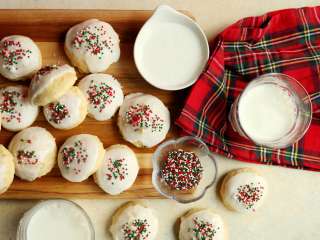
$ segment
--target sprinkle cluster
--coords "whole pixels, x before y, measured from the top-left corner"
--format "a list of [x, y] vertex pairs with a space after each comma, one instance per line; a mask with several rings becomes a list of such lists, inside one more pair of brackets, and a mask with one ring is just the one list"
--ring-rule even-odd
[[123, 181], [128, 174], [128, 166], [124, 158], [113, 160], [110, 158], [109, 158], [107, 163], [107, 167], [108, 173], [107, 171], [106, 176], [108, 181], [112, 181], [112, 185], [114, 185], [115, 181], [113, 180], [118, 180]]
[[218, 227], [214, 228], [216, 227], [211, 223], [198, 218], [199, 217], [195, 217], [193, 220], [193, 227], [192, 229], [188, 229], [188, 231], [193, 233], [194, 238], [191, 239], [196, 240], [213, 240], [213, 237], [216, 235], [217, 231], [217, 230], [221, 229]]
[[235, 196], [238, 202], [240, 203], [248, 210], [253, 209], [251, 210], [255, 211], [254, 206], [261, 198], [263, 195], [264, 188], [259, 181], [257, 185], [252, 182], [250, 184], [242, 185], [240, 185], [237, 189]]
[[49, 121], [51, 121], [55, 123], [56, 124], [60, 124], [65, 118], [70, 117], [69, 111], [66, 105], [59, 103], [61, 102], [57, 102], [55, 103], [50, 103], [48, 107], [48, 109], [50, 113], [50, 117]]
[[25, 96], [19, 92], [14, 90], [10, 91], [6, 90], [2, 92], [0, 105], [0, 109], [1, 113], [6, 113], [2, 115], [2, 119], [7, 122], [11, 122], [14, 119], [20, 123], [21, 121], [21, 114], [17, 109], [18, 106], [22, 107], [21, 98], [27, 97]]
[[17, 66], [19, 62], [20, 61], [26, 57], [26, 58], [30, 58], [32, 53], [32, 51], [31, 50], [22, 48], [21, 42], [7, 39], [3, 41], [0, 50], [0, 55], [3, 59], [3, 67], [10, 71], [14, 71], [18, 70], [18, 66]]
[[89, 88], [87, 91], [88, 96], [88, 100], [90, 104], [94, 106], [94, 108], [99, 110], [99, 112], [101, 112], [105, 109], [107, 105], [111, 103], [115, 97], [115, 90], [107, 84], [103, 82], [98, 83], [94, 83], [94, 82], [95, 81], [91, 80]]
[[125, 121], [129, 124], [137, 131], [142, 128], [151, 128], [152, 132], [159, 132], [163, 129], [164, 121], [164, 120], [160, 118], [157, 114], [153, 113], [149, 105], [137, 104], [129, 107], [128, 111], [126, 111], [125, 116]]
[[161, 164], [160, 176], [166, 183], [169, 187], [175, 190], [189, 190], [197, 186], [202, 178], [203, 170], [200, 160], [196, 154], [192, 152], [187, 152], [181, 149], [169, 151], [167, 155], [163, 160]]
[[[27, 150], [18, 150], [17, 153], [17, 159], [18, 164], [29, 164], [33, 165], [37, 164], [39, 160], [38, 159], [34, 150], [31, 151]], [[28, 144], [32, 144], [32, 140], [30, 139], [22, 139], [21, 137], [20, 142]]]
[[150, 234], [149, 228], [150, 226], [147, 220], [148, 219], [135, 219], [130, 223], [126, 223], [122, 226], [123, 238], [125, 240], [147, 240]]
[[[78, 165], [87, 161], [88, 157], [87, 150], [84, 146], [83, 142], [81, 140], [77, 140], [79, 141], [74, 142], [73, 146], [69, 147], [64, 147], [62, 150], [62, 155], [63, 165], [67, 168], [69, 169], [71, 167], [71, 163], [76, 162]], [[74, 174], [79, 174], [81, 171], [82, 170], [78, 167], [74, 167], [72, 170], [76, 173]]]
[[40, 79], [42, 77], [49, 74], [50, 73], [54, 70], [57, 70], [58, 68], [58, 66], [56, 65], [49, 65], [51, 66], [46, 66], [42, 68], [35, 74], [34, 78], [37, 83]]

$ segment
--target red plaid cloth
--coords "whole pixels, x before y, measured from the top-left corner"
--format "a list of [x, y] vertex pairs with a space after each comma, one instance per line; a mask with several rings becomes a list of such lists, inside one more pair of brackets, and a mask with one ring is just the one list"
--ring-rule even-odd
[[[320, 55], [320, 7], [290, 9], [271, 12], [262, 16], [245, 18], [228, 27], [217, 37], [213, 45], [213, 51], [206, 68], [192, 88], [181, 113], [176, 122], [185, 133], [199, 137], [207, 143], [212, 151], [238, 160], [257, 163], [274, 164], [291, 167], [313, 170], [320, 170]], [[313, 102], [313, 118], [311, 126], [304, 137], [297, 143], [285, 149], [275, 150], [258, 146], [234, 132], [227, 118], [231, 105], [247, 84], [251, 80], [263, 73], [280, 72], [291, 76], [298, 80], [307, 90]]]

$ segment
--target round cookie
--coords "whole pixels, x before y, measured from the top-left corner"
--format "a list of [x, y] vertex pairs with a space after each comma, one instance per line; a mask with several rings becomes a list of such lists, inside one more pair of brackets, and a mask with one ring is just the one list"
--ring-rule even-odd
[[120, 57], [119, 37], [110, 24], [94, 19], [90, 19], [76, 25], [69, 29], [66, 35], [65, 44], [64, 46], [66, 54], [74, 66], [78, 67], [81, 72], [88, 73], [97, 73], [106, 71], [111, 64], [118, 61]]
[[103, 160], [104, 154], [104, 149], [102, 144], [98, 137], [88, 134], [80, 134], [69, 137], [59, 149], [58, 158], [58, 164], [61, 173], [64, 178], [72, 182], [80, 182], [85, 180], [94, 173], [95, 173], [100, 166]]
[[222, 219], [219, 215], [214, 213], [210, 210], [206, 209], [200, 210], [193, 209], [195, 210], [190, 210], [187, 214], [181, 217], [179, 235], [179, 240], [198, 240], [202, 239], [215, 240], [221, 240], [226, 239], [225, 229], [224, 224]]
[[73, 86], [62, 96], [57, 100], [44, 106], [43, 111], [44, 115], [46, 119], [54, 128], [61, 129], [70, 129], [75, 127], [81, 124], [84, 120], [86, 116], [87, 112], [87, 103], [86, 99], [84, 95], [78, 87]]
[[122, 89], [120, 84], [113, 76], [106, 74], [90, 74], [82, 79], [79, 83], [78, 86], [82, 91], [85, 95], [88, 102], [88, 112], [89, 116], [99, 121], [107, 120], [111, 118], [115, 113], [123, 102], [124, 97]]
[[169, 130], [170, 126], [170, 114], [168, 110], [164, 104], [159, 99], [154, 96], [148, 94], [138, 93], [134, 93], [126, 96], [122, 105], [119, 111], [118, 122], [118, 126], [122, 135], [124, 139], [132, 143], [137, 147], [152, 147], [164, 140]]
[[249, 168], [241, 168], [243, 169], [234, 170], [228, 173], [223, 180], [221, 187], [220, 192], [223, 202], [225, 206], [232, 210], [240, 212], [255, 212], [263, 203], [263, 201], [267, 192], [267, 183], [263, 177], [254, 170]]
[[28, 95], [28, 88], [25, 86], [9, 86], [4, 88], [0, 89], [0, 110], [2, 119], [1, 124], [5, 129], [13, 131], [18, 131], [28, 127], [35, 121], [38, 115], [38, 106], [32, 105], [29, 100]]
[[9, 187], [13, 181], [14, 177], [14, 173], [15, 171], [13, 157], [11, 153], [2, 145], [0, 143], [0, 194], [4, 193]]
[[113, 216], [112, 220], [112, 224], [110, 228], [110, 231], [114, 240], [127, 240], [131, 239], [138, 240], [153, 240], [157, 239], [157, 235], [159, 226], [158, 220], [154, 214], [152, 209], [149, 208], [137, 203], [130, 202], [119, 208]]
[[46, 129], [39, 127], [31, 127], [23, 130], [16, 134], [12, 139], [9, 145], [9, 150], [14, 157], [15, 167], [15, 174], [23, 180], [32, 181], [49, 173], [55, 164], [56, 158], [56, 153], [57, 149], [54, 137]]
[[55, 65], [47, 66], [41, 69], [36, 73], [32, 79], [30, 86], [29, 92], [29, 96], [32, 104], [40, 106], [44, 106], [58, 99], [63, 95], [73, 86], [77, 79], [77, 76], [74, 68], [66, 64], [59, 66]]
[[138, 161], [134, 152], [130, 148], [125, 145], [113, 145], [107, 148], [105, 152], [104, 160], [100, 167], [97, 171], [94, 176], [95, 182], [106, 192], [112, 195], [116, 195], [130, 188], [133, 184], [137, 176], [139, 169]]
[[42, 60], [41, 52], [36, 44], [29, 37], [18, 35], [12, 35], [3, 38], [0, 42], [0, 73], [6, 78], [12, 80], [24, 80], [30, 77], [37, 71], [41, 68]]

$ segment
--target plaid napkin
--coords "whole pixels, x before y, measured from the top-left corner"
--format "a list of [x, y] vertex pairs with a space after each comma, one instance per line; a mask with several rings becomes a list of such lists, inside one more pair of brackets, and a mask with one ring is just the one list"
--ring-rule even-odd
[[[290, 9], [271, 12], [262, 16], [245, 18], [226, 28], [214, 41], [212, 54], [206, 68], [192, 88], [180, 115], [176, 120], [176, 124], [181, 127], [183, 134], [189, 134], [199, 137], [207, 143], [212, 151], [238, 160], [257, 163], [272, 164], [311, 170], [320, 170], [320, 59], [320, 6], [295, 9]], [[287, 74], [295, 78], [304, 86], [310, 95], [313, 106], [313, 118], [311, 126], [304, 137], [299, 142], [288, 148], [279, 150], [257, 146], [252, 142], [242, 137], [233, 130], [228, 120], [228, 115], [231, 105], [247, 84], [251, 80], [262, 74], [276, 72]]]

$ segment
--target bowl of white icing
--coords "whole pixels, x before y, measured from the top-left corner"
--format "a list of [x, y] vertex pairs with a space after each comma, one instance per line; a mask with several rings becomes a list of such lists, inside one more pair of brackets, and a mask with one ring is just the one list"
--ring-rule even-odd
[[134, 46], [134, 60], [138, 70], [145, 80], [155, 87], [165, 90], [177, 90], [185, 88], [192, 85], [197, 79], [203, 70], [209, 57], [209, 47], [207, 39], [203, 31], [197, 23], [187, 16], [166, 5], [161, 5], [156, 9], [154, 13], [142, 27], [137, 36]]

